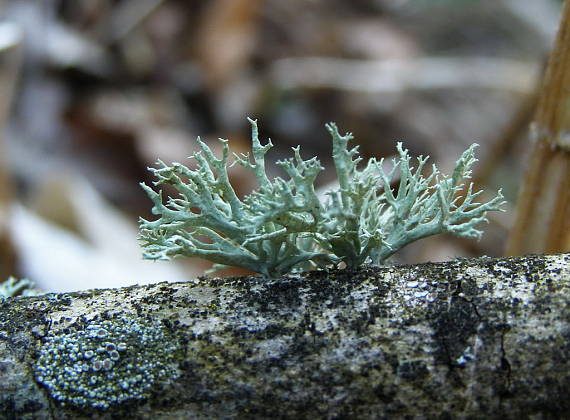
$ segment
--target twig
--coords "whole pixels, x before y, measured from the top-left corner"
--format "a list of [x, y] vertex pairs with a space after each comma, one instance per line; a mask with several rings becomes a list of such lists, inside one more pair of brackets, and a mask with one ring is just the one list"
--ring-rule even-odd
[[536, 140], [531, 156], [526, 176], [519, 199], [517, 218], [509, 239], [506, 255], [516, 255], [532, 252], [559, 252], [570, 249], [570, 138], [568, 134], [570, 130], [570, 0], [565, 0], [561, 23], [554, 48], [550, 58], [538, 104], [532, 133]]
[[[21, 30], [15, 24], [3, 23], [0, 27], [0, 55], [2, 59], [0, 69], [0, 90], [2, 94], [0, 101], [0, 131], [4, 130], [10, 107], [21, 61], [20, 43], [22, 38]], [[6, 145], [3, 136], [0, 136], [0, 282], [12, 274], [15, 266], [15, 253], [9, 233], [9, 216], [12, 198], [12, 187], [9, 175]]]

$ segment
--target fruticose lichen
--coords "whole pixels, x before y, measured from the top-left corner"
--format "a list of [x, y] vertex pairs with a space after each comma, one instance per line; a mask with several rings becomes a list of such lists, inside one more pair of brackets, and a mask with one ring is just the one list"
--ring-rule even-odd
[[[217, 158], [206, 144], [197, 139], [202, 151], [191, 156], [199, 163], [197, 169], [191, 169], [179, 163], [169, 166], [160, 160], [157, 168], [150, 169], [158, 179], [154, 185], [168, 184], [178, 190], [178, 196], [163, 201], [162, 192], [156, 192], [145, 184], [141, 184], [154, 204], [153, 213], [161, 217], [155, 221], [140, 220], [141, 235], [146, 259], [167, 259], [180, 256], [202, 257], [222, 266], [239, 266], [261, 273], [267, 277], [277, 277], [288, 272], [343, 262], [351, 269], [366, 263], [381, 264], [396, 251], [411, 242], [431, 235], [446, 232], [462, 237], [479, 238], [482, 232], [475, 227], [484, 220], [488, 211], [500, 210], [504, 202], [500, 190], [496, 197], [485, 203], [476, 202], [482, 191], [474, 192], [472, 184], [465, 185], [465, 180], [470, 178], [472, 165], [477, 161], [474, 156], [475, 144], [469, 147], [458, 160], [451, 177], [443, 176], [434, 165], [429, 176], [424, 177], [422, 171], [428, 157], [418, 157], [416, 168], [411, 167], [409, 152], [398, 142], [399, 159], [394, 159], [392, 170], [385, 172], [382, 160], [372, 159], [360, 170], [358, 148], [347, 149], [352, 134], [341, 135], [333, 123], [326, 126], [332, 137], [333, 155], [339, 188], [328, 192], [329, 200], [322, 203], [315, 191], [314, 180], [323, 169], [316, 157], [306, 160], [301, 159], [299, 147], [293, 148], [294, 157], [277, 163], [288, 175], [288, 179], [277, 177], [270, 181], [265, 170], [265, 155], [272, 146], [270, 141], [264, 145], [260, 144], [256, 122], [252, 119], [252, 163], [249, 154], [236, 156], [236, 163], [251, 171], [260, 187], [243, 199], [239, 199], [230, 182], [227, 171], [229, 151], [227, 140], [223, 140], [222, 158]], [[398, 190], [393, 191], [390, 185], [399, 172]]]
[[13, 277], [9, 277], [8, 279], [0, 283], [0, 301], [6, 298], [17, 296], [33, 296], [39, 294], [39, 291], [35, 287], [35, 283], [26, 278], [20, 279]]
[[64, 405], [105, 409], [115, 404], [147, 398], [155, 385], [175, 378], [179, 375], [175, 365], [178, 346], [169, 334], [165, 326], [156, 321], [143, 321], [125, 317], [100, 321], [79, 322], [60, 331], [50, 332], [43, 340], [37, 359], [33, 365], [36, 380], [45, 386], [52, 398]]

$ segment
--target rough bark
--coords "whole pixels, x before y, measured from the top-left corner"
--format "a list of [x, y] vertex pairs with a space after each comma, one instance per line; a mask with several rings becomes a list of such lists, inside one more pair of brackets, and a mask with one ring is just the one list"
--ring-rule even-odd
[[[292, 419], [493, 418], [563, 418], [570, 410], [570, 254], [493, 259], [488, 257], [409, 266], [367, 267], [353, 272], [338, 270], [269, 280], [253, 277], [201, 279], [197, 281], [9, 299], [0, 304], [0, 417], [8, 419], [155, 419], [288, 418]], [[95, 358], [110, 354], [113, 362], [95, 367]], [[102, 348], [88, 354], [89, 347], [100, 340]], [[70, 374], [85, 361], [89, 369]], [[94, 381], [93, 389], [84, 391], [83, 387]]]

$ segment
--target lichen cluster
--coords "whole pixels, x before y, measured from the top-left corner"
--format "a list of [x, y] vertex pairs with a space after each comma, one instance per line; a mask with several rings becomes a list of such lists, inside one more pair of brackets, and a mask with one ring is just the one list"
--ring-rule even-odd
[[69, 404], [80, 407], [92, 407], [102, 409], [131, 400], [140, 400], [148, 397], [155, 384], [176, 378], [178, 374], [175, 366], [176, 342], [168, 338], [168, 332], [164, 326], [156, 321], [142, 321], [124, 317], [115, 319], [78, 323], [61, 331], [53, 332], [44, 337], [37, 359], [33, 366], [36, 380], [45, 386], [52, 397], [64, 405]]
[[9, 277], [8, 279], [0, 283], [0, 301], [6, 298], [17, 296], [33, 296], [39, 293], [35, 287], [35, 283], [26, 278], [20, 279], [13, 277]]
[[[485, 220], [487, 211], [500, 210], [504, 202], [500, 190], [496, 197], [485, 203], [476, 202], [482, 191], [475, 192], [465, 181], [471, 174], [471, 166], [477, 161], [474, 156], [475, 144], [468, 148], [459, 159], [451, 176], [442, 175], [434, 165], [430, 174], [424, 178], [423, 169], [428, 157], [419, 157], [415, 169], [407, 150], [398, 142], [399, 159], [395, 159], [391, 171], [384, 171], [383, 160], [370, 159], [361, 169], [358, 148], [347, 148], [352, 134], [341, 135], [333, 123], [326, 125], [333, 142], [333, 156], [339, 188], [329, 191], [327, 201], [321, 202], [314, 188], [315, 179], [323, 169], [316, 158], [302, 160], [299, 147], [294, 148], [294, 157], [277, 163], [288, 174], [288, 180], [280, 177], [269, 179], [265, 170], [265, 155], [272, 146], [270, 141], [263, 146], [259, 140], [256, 121], [250, 120], [252, 127], [252, 154], [236, 155], [236, 163], [251, 171], [260, 187], [241, 200], [230, 183], [227, 171], [229, 151], [227, 140], [223, 140], [222, 158], [217, 158], [206, 144], [198, 140], [201, 151], [192, 156], [197, 162], [197, 169], [191, 169], [179, 163], [170, 166], [159, 160], [157, 168], [150, 169], [158, 179], [154, 185], [171, 185], [179, 195], [163, 200], [162, 194], [141, 183], [154, 204], [152, 212], [161, 217], [152, 221], [141, 219], [141, 238], [147, 259], [168, 259], [180, 256], [201, 257], [223, 266], [240, 266], [260, 273], [267, 277], [277, 277], [288, 272], [343, 262], [351, 269], [366, 263], [381, 264], [396, 251], [411, 242], [428, 236], [446, 232], [462, 237], [477, 238], [483, 233], [475, 227]], [[391, 183], [399, 175], [398, 189], [393, 190]]]

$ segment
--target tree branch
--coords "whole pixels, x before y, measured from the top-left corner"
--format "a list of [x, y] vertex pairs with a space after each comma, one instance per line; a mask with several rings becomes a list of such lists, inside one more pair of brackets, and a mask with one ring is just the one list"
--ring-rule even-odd
[[548, 63], [537, 106], [535, 119], [531, 133], [535, 140], [517, 204], [517, 216], [507, 244], [506, 255], [519, 255], [527, 253], [546, 253], [565, 252], [570, 249], [570, 177], [570, 84], [570, 0], [565, 0], [561, 20], [556, 41]]
[[526, 418], [533, 415], [559, 418], [569, 413], [570, 365], [570, 254], [495, 259], [483, 258], [395, 267], [366, 267], [357, 271], [336, 270], [270, 280], [254, 277], [214, 278], [185, 283], [160, 283], [155, 285], [8, 299], [0, 305], [0, 419], [102, 419], [335, 418], [375, 419], [412, 417], [435, 418]]

